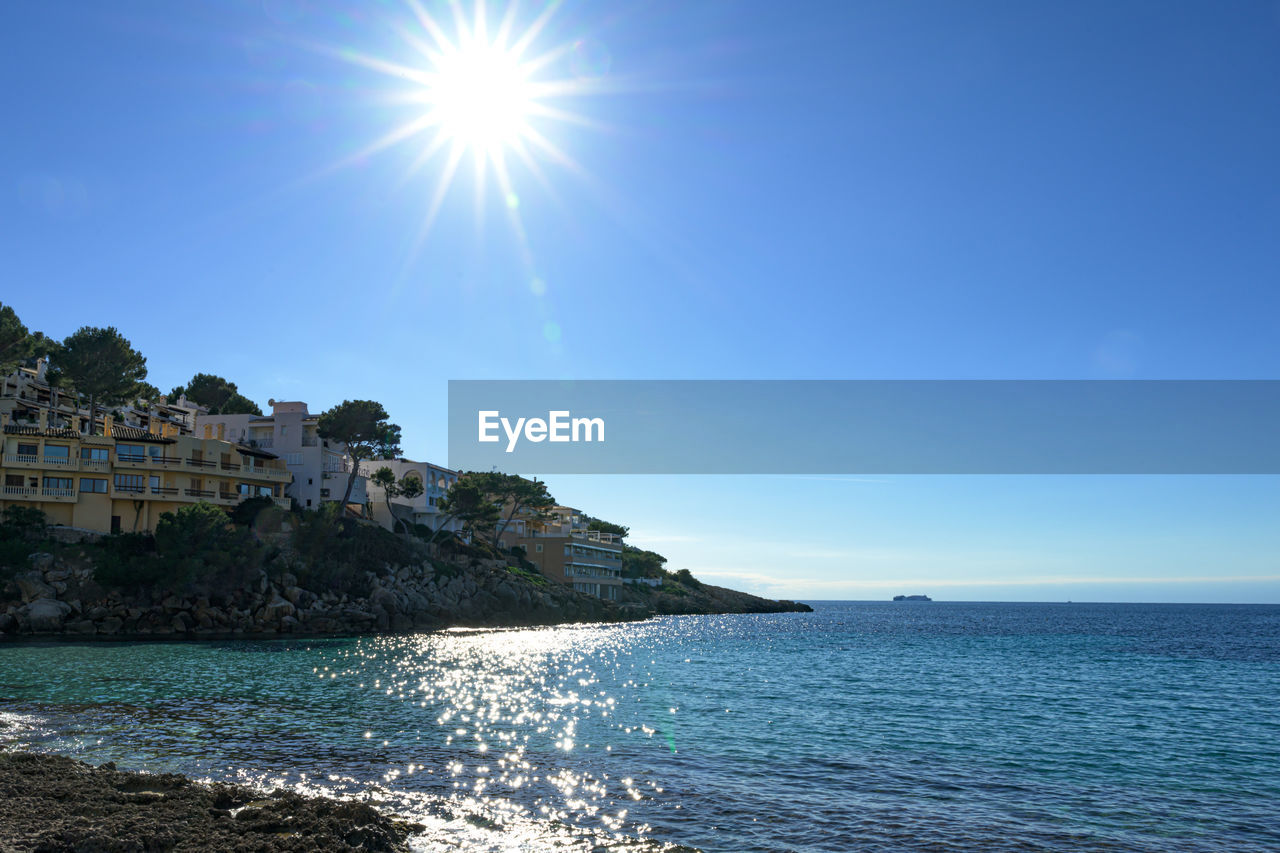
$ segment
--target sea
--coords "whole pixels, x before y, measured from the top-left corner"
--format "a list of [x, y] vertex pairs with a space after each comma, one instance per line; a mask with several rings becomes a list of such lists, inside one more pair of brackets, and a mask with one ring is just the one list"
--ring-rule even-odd
[[0, 740], [5, 746], [67, 755], [93, 763], [369, 800], [425, 826], [411, 843], [424, 850], [987, 851], [1280, 851], [1280, 606], [1044, 603], [814, 602], [814, 613], [665, 617], [635, 623], [504, 630], [454, 630], [413, 636], [189, 642], [9, 642], [0, 644]]

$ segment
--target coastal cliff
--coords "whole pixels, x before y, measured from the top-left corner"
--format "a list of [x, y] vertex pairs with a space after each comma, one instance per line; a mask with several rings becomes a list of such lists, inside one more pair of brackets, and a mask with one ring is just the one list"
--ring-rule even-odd
[[0, 636], [65, 635], [84, 637], [200, 637], [401, 633], [456, 627], [505, 627], [636, 620], [659, 614], [807, 611], [807, 605], [773, 601], [700, 583], [685, 573], [668, 576], [660, 587], [626, 586], [617, 602], [595, 598], [545, 578], [515, 556], [459, 543], [439, 548], [365, 524], [304, 526], [273, 534], [225, 523], [202, 530], [196, 520], [170, 542], [162, 532], [157, 542], [142, 536], [52, 538], [42, 531], [38, 550], [24, 554], [23, 541], [11, 541], [0, 574]]

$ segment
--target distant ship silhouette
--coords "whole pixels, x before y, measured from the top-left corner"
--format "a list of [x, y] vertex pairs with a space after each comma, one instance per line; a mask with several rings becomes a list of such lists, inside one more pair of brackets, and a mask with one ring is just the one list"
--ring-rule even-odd
[[929, 596], [918, 594], [916, 595], [898, 595], [894, 596], [893, 601], [897, 602], [906, 601], [921, 601], [928, 602], [933, 600]]

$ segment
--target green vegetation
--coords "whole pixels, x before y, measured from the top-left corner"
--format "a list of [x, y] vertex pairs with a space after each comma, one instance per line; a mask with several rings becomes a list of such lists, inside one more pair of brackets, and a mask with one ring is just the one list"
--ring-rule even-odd
[[395, 515], [391, 503], [392, 497], [403, 497], [412, 500], [422, 495], [425, 491], [421, 477], [416, 472], [410, 472], [398, 480], [390, 467], [382, 466], [375, 471], [369, 481], [383, 489], [385, 502], [388, 514], [392, 521], [394, 530], [398, 531], [403, 528], [407, 529], [407, 523]]
[[66, 338], [54, 354], [50, 374], [55, 381], [65, 377], [78, 395], [87, 397], [90, 416], [90, 434], [96, 433], [98, 407], [120, 405], [136, 394], [147, 373], [146, 360], [117, 329], [85, 326]]
[[624, 539], [629, 533], [630, 527], [609, 522], [586, 515], [587, 526], [588, 530], [597, 531], [614, 534]]
[[169, 395], [170, 402], [185, 394], [188, 400], [208, 408], [210, 414], [219, 414], [223, 415], [242, 414], [262, 415], [260, 408], [252, 401], [240, 394], [236, 384], [214, 374], [197, 373], [185, 386], [178, 386], [172, 389]]
[[635, 578], [644, 577], [665, 577], [668, 573], [662, 568], [667, 561], [665, 557], [658, 553], [629, 546], [624, 546], [622, 557], [622, 576]]
[[490, 499], [475, 476], [469, 473], [463, 473], [438, 503], [438, 508], [445, 514], [440, 526], [441, 528], [455, 519], [461, 522], [464, 530], [476, 534], [490, 529], [497, 524], [502, 508]]
[[11, 307], [0, 303], [0, 375], [7, 375], [32, 355], [32, 336]]
[[389, 459], [400, 455], [401, 427], [389, 422], [387, 413], [381, 404], [370, 400], [344, 400], [344, 402], [322, 413], [318, 422], [318, 431], [320, 435], [346, 444], [351, 469], [341, 505], [345, 507], [350, 501], [350, 496], [359, 468], [359, 460], [376, 458]]
[[47, 524], [45, 515], [41, 510], [22, 506], [10, 506], [5, 508], [0, 518], [0, 581], [5, 581], [27, 568], [27, 557], [34, 551], [38, 550], [47, 537]]
[[521, 567], [507, 566], [507, 571], [519, 577], [524, 579], [537, 586], [548, 586], [551, 582], [539, 573], [531, 569]]

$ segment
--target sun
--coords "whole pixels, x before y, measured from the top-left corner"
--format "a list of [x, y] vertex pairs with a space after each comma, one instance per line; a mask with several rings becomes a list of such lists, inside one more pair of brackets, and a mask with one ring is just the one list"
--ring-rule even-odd
[[435, 15], [419, 0], [404, 0], [407, 15], [395, 18], [392, 29], [400, 42], [380, 54], [316, 45], [319, 50], [394, 82], [382, 99], [402, 114], [404, 120], [324, 171], [360, 163], [387, 148], [407, 149], [405, 181], [422, 173], [430, 184], [423, 220], [408, 255], [413, 256], [431, 228], [465, 158], [474, 162], [477, 221], [481, 222], [490, 177], [522, 245], [525, 240], [512, 168], [518, 165], [544, 189], [555, 192], [542, 167], [550, 163], [588, 181], [583, 168], [553, 141], [555, 126], [567, 124], [607, 132], [612, 129], [565, 105], [573, 99], [612, 93], [612, 85], [606, 78], [608, 61], [600, 62], [599, 49], [588, 37], [549, 45], [543, 44], [550, 21], [562, 5], [555, 0], [531, 7], [532, 19], [524, 18], [519, 0], [504, 3], [496, 16], [483, 0], [448, 0], [434, 4]]
[[468, 146], [473, 152], [493, 154], [499, 149], [520, 142], [529, 131], [528, 120], [533, 104], [533, 94], [528, 73], [511, 53], [497, 45], [474, 42], [439, 56], [429, 77], [424, 96], [434, 114], [433, 119], [441, 134], [453, 142]]

